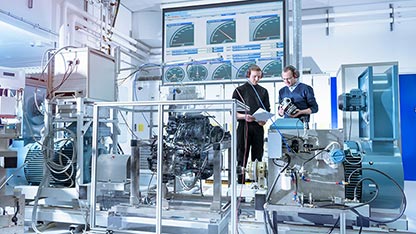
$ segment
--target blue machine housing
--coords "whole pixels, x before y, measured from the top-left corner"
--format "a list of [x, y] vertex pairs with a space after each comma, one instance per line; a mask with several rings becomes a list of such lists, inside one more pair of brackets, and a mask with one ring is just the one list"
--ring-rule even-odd
[[[378, 193], [377, 198], [369, 204], [373, 208], [396, 209], [401, 207], [403, 200], [403, 196], [398, 185], [403, 189], [404, 183], [404, 175], [400, 149], [398, 143], [400, 132], [399, 124], [398, 65], [393, 65], [382, 73], [375, 73], [373, 67], [369, 66], [358, 78], [358, 89], [362, 92], [358, 94], [356, 89], [352, 90], [352, 94], [344, 94], [339, 97], [340, 102], [339, 109], [346, 111], [359, 111], [358, 123], [359, 141], [361, 148], [356, 150], [360, 150], [363, 157], [361, 164], [361, 178], [371, 178], [375, 182], [368, 180], [363, 181], [361, 198], [363, 202], [371, 200], [376, 194], [378, 188]], [[374, 170], [376, 170], [383, 172], [381, 173]], [[364, 98], [365, 102], [361, 102]]]

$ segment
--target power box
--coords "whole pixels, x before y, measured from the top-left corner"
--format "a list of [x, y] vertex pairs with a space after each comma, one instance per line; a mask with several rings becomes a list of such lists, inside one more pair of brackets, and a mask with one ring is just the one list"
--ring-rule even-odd
[[50, 92], [55, 96], [81, 97], [99, 101], [116, 101], [116, 81], [115, 63], [114, 58], [100, 51], [86, 47], [84, 48], [72, 48], [61, 52], [55, 55], [55, 61], [53, 83]]

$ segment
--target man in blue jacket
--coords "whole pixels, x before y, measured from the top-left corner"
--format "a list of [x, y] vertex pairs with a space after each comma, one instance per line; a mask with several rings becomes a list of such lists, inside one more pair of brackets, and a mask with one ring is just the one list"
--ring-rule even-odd
[[288, 112], [284, 105], [279, 105], [278, 113], [280, 116], [284, 116], [286, 118], [299, 118], [303, 122], [309, 123], [310, 118], [310, 114], [318, 112], [318, 105], [315, 98], [314, 91], [312, 87], [303, 83], [298, 80], [300, 75], [297, 69], [293, 66], [289, 65], [284, 68], [282, 74], [282, 78], [286, 86], [279, 90], [279, 103], [282, 104], [283, 101], [290, 99], [290, 102], [294, 104], [295, 108], [292, 107], [293, 111]]

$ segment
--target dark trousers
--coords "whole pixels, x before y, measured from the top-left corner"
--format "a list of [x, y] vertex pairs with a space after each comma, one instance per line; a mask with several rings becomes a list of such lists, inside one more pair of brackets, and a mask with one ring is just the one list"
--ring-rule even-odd
[[[247, 127], [245, 122], [242, 121], [238, 123], [237, 132], [237, 156], [238, 166], [243, 166], [245, 167], [248, 161], [248, 156], [251, 148], [251, 161], [256, 161], [254, 160], [262, 161], [262, 159], [264, 148], [263, 149], [264, 141], [264, 131], [263, 126], [261, 126], [256, 122], [251, 122], [247, 124]], [[244, 161], [244, 166], [243, 164]]]

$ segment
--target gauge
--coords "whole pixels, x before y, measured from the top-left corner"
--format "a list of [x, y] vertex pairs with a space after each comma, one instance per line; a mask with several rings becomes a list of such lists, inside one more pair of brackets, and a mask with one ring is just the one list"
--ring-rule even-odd
[[211, 35], [209, 40], [209, 44], [216, 44], [229, 43], [236, 42], [236, 25], [234, 20], [230, 20], [222, 23], [214, 29]]
[[231, 64], [229, 63], [225, 63], [223, 64], [222, 64], [215, 69], [212, 76], [212, 80], [227, 80], [231, 79]]
[[182, 26], [175, 31], [172, 35], [169, 41], [169, 47], [191, 46], [194, 45], [194, 25], [192, 24], [189, 24]]
[[169, 82], [180, 82], [184, 79], [185, 75], [185, 72], [183, 68], [179, 67], [172, 67], [168, 69], [167, 69], [164, 76], [165, 76], [165, 80]]
[[254, 30], [252, 37], [252, 41], [266, 40], [275, 39], [279, 39], [280, 37], [280, 27], [279, 18], [280, 17], [276, 16], [267, 19], [258, 24]]
[[238, 69], [236, 76], [237, 79], [242, 79], [247, 78], [247, 72], [250, 66], [256, 63], [253, 62], [248, 62], [244, 64]]
[[281, 76], [282, 68], [282, 64], [280, 60], [273, 60], [264, 66], [262, 70], [263, 72], [263, 77], [277, 77]]
[[199, 81], [204, 80], [207, 78], [208, 72], [207, 68], [205, 66], [201, 65], [190, 65], [187, 70], [188, 78], [189, 80], [194, 81]]

